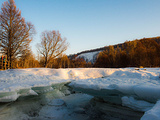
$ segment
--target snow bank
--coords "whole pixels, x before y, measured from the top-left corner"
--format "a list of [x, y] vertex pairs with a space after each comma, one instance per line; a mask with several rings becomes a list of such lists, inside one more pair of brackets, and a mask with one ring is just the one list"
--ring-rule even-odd
[[6, 102], [15, 101], [18, 97], [23, 96], [33, 95], [37, 95], [40, 93], [42, 93], [53, 90], [58, 86], [64, 86], [64, 84], [66, 84], [74, 80], [92, 78], [96, 78], [108, 75], [110, 75], [115, 70], [111, 70], [107, 69], [108, 70], [100, 69], [58, 69], [40, 68], [34, 68], [30, 69], [12, 69], [4, 71], [0, 71], [0, 102]]
[[108, 90], [116, 90], [124, 94], [136, 95], [137, 96], [141, 99], [147, 100], [152, 102], [156, 102], [160, 97], [160, 92], [159, 84], [160, 86], [159, 73], [160, 69], [158, 68], [154, 69], [140, 70], [136, 70], [133, 68], [114, 69], [104, 68], [88, 68], [66, 69], [60, 69], [38, 68], [33, 68], [31, 69], [13, 69], [4, 71], [0, 71], [0, 102], [4, 102], [15, 101], [19, 96], [36, 95], [39, 93], [41, 93], [49, 91], [54, 90], [53, 87], [54, 86], [58, 84], [62, 84], [62, 86], [67, 83], [71, 82], [70, 86], [86, 89], [90, 89], [99, 90], [103, 89]]
[[[12, 70], [0, 71], [0, 102], [6, 102], [15, 101], [18, 97], [23, 96], [33, 95], [37, 95], [40, 93], [42, 93], [53, 90], [53, 87], [51, 87], [55, 84], [65, 84], [69, 82], [70, 82], [70, 80], [65, 78], [69, 74], [65, 75], [62, 69], [61, 71], [60, 71], [48, 69], [16, 69]], [[58, 77], [61, 76], [60, 78]]]
[[41, 86], [50, 86], [50, 85], [58, 83], [69, 82], [76, 79], [83, 79], [92, 78], [96, 78], [104, 76], [109, 75], [114, 72], [114, 70], [94, 69], [58, 69], [40, 68], [35, 68], [30, 69], [13, 69], [4, 71], [0, 71], [0, 84], [1, 84], [0, 88], [0, 92], [8, 92], [15, 91], [21, 89], [34, 87]]
[[121, 95], [125, 95], [134, 96], [138, 97], [140, 99], [155, 103], [156, 101], [160, 99], [160, 85], [159, 72], [160, 68], [155, 71], [151, 69], [147, 70], [135, 70], [132, 68], [126, 68], [122, 69], [104, 69], [104, 73], [103, 76], [105, 77], [93, 78], [85, 79], [81, 79], [74, 81], [71, 82], [70, 85], [71, 86], [76, 89], [78, 88], [80, 91], [84, 91], [84, 89], [90, 89], [94, 91], [100, 92], [100, 90], [104, 90], [107, 97], [109, 94], [113, 94], [112, 92], [113, 91], [118, 91], [117, 93], [113, 93], [118, 96], [121, 92]]

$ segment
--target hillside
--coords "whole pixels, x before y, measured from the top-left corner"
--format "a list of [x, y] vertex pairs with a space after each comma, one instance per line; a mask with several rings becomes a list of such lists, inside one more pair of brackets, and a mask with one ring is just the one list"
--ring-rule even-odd
[[[109, 46], [105, 46], [103, 47], [94, 49], [88, 50], [83, 51], [76, 54], [69, 55], [68, 57], [71, 59], [83, 58], [86, 62], [91, 62], [93, 65], [96, 61], [97, 57], [99, 53], [105, 50], [108, 50], [109, 48]], [[126, 45], [127, 42], [142, 41], [143, 41], [144, 44], [145, 42], [145, 41], [149, 40], [153, 41], [152, 40], [159, 44], [160, 46], [160, 37], [155, 37], [151, 38], [148, 38], [138, 39], [131, 41], [126, 41], [126, 42], [114, 45], [113, 44], [114, 49], [120, 48], [121, 50], [123, 45], [124, 48], [122, 49], [125, 49]]]

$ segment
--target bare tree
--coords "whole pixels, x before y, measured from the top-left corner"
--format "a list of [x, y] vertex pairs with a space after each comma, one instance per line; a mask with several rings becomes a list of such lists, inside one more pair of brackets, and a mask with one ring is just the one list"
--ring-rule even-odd
[[3, 53], [3, 54], [7, 55], [7, 58], [10, 63], [10, 68], [12, 65], [12, 63], [14, 59], [23, 54], [25, 50], [29, 48], [29, 45], [32, 40], [32, 36], [35, 32], [34, 27], [31, 23], [27, 22], [25, 22], [25, 19], [21, 16], [21, 12], [18, 8], [17, 10], [14, 0], [8, 0], [2, 4], [2, 7], [0, 13], [0, 40], [1, 42], [0, 49]]
[[68, 47], [68, 42], [67, 44], [65, 37], [63, 40], [60, 33], [58, 32], [60, 31], [56, 31], [52, 30], [54, 31], [46, 31], [41, 34], [41, 44], [40, 42], [37, 46], [38, 51], [44, 58], [44, 67], [47, 67], [50, 62], [54, 59], [59, 56], [64, 52], [66, 51]]

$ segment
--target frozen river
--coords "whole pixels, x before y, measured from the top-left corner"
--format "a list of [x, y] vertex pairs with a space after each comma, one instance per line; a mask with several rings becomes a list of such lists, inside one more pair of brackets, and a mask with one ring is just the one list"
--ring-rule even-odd
[[135, 119], [148, 120], [152, 119], [156, 120], [160, 119], [160, 101], [159, 103], [160, 95], [160, 68], [148, 68], [144, 69], [126, 68], [115, 69], [103, 68], [92, 68], [70, 69], [56, 69], [36, 68], [34, 69], [18, 69], [12, 70], [0, 71], [1, 78], [0, 79], [0, 120], [64, 120], [90, 120], [119, 119], [130, 119], [137, 120]]

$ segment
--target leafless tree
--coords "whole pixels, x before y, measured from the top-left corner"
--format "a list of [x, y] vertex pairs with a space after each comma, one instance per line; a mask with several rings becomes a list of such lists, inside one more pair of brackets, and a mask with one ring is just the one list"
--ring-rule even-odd
[[56, 31], [52, 30], [54, 31], [46, 31], [41, 34], [41, 44], [40, 42], [37, 46], [38, 51], [44, 58], [44, 67], [47, 67], [50, 62], [54, 59], [59, 56], [67, 50], [69, 44], [67, 43], [65, 38], [62, 38], [60, 33], [58, 32], [60, 31]]
[[7, 58], [10, 63], [10, 67], [11, 67], [14, 59], [20, 56], [24, 53], [25, 50], [29, 48], [29, 45], [32, 40], [32, 37], [35, 32], [34, 26], [29, 22], [26, 22], [24, 18], [21, 16], [21, 12], [18, 8], [17, 10], [14, 0], [9, 0], [5, 2], [2, 5], [0, 13], [0, 43], [1, 43], [0, 47], [0, 51], [4, 52], [2, 53], [8, 56], [7, 57]]

